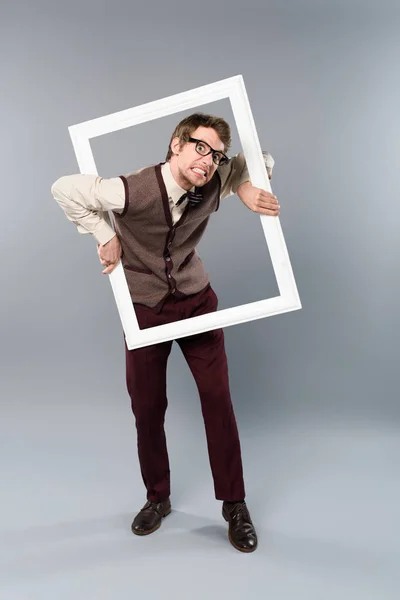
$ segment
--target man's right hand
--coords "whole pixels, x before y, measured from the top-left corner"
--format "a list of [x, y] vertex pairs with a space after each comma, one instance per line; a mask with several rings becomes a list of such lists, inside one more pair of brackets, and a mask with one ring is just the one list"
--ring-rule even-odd
[[108, 274], [112, 272], [117, 265], [121, 257], [122, 252], [120, 242], [116, 234], [110, 241], [103, 245], [101, 244], [97, 244], [97, 250], [100, 261], [102, 265], [106, 267], [102, 272], [104, 274]]

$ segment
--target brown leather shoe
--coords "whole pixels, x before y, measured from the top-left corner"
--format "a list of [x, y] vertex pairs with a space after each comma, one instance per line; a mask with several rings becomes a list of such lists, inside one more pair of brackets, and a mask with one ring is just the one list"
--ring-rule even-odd
[[162, 502], [158, 503], [147, 501], [145, 505], [136, 516], [131, 526], [132, 532], [137, 535], [147, 535], [152, 533], [160, 527], [162, 518], [167, 516], [171, 511], [171, 505], [169, 497], [168, 499]]
[[242, 552], [253, 552], [257, 547], [258, 541], [254, 526], [251, 520], [249, 512], [245, 502], [228, 503], [226, 502], [223, 503], [222, 514], [226, 521], [229, 522], [229, 539], [232, 545], [238, 550]]

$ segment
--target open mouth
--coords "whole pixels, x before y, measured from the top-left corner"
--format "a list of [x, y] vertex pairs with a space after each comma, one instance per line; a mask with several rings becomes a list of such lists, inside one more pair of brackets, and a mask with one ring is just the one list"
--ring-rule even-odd
[[206, 171], [198, 167], [195, 167], [191, 169], [196, 175], [204, 179], [207, 175]]

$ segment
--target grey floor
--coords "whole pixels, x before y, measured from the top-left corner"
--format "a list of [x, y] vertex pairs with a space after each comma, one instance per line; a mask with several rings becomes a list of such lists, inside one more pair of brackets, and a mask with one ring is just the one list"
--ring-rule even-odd
[[131, 520], [145, 499], [137, 464], [134, 431], [125, 400], [113, 405], [105, 398], [78, 397], [67, 390], [59, 393], [56, 402], [45, 395], [33, 404], [28, 395], [14, 395], [2, 412], [0, 465], [2, 475], [0, 597], [5, 600], [42, 599], [117, 599], [146, 598], [181, 599], [230, 598], [333, 600], [397, 600], [400, 596], [399, 487], [400, 432], [381, 427], [351, 426], [275, 422], [273, 426], [248, 427], [240, 418], [248, 504], [259, 534], [259, 550], [249, 555], [238, 553], [227, 541], [227, 526], [220, 515], [221, 503], [214, 499], [204, 437], [195, 415], [171, 407], [167, 423], [173, 490], [173, 510], [158, 532], [143, 539], [130, 534]]

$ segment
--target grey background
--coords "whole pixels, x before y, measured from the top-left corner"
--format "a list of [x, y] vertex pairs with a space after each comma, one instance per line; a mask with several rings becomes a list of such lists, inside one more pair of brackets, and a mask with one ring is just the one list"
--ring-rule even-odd
[[[0, 8], [2, 209], [1, 378], [0, 458], [1, 462], [1, 594], [6, 598], [129, 598], [142, 592], [149, 598], [218, 598], [395, 599], [399, 593], [399, 405], [398, 401], [399, 195], [399, 10], [397, 2], [311, 1], [165, 3], [83, 2], [4, 2]], [[157, 533], [145, 539], [132, 537], [129, 524], [145, 498], [137, 463], [135, 430], [124, 382], [124, 352], [120, 323], [108, 279], [102, 275], [93, 240], [77, 234], [49, 194], [54, 179], [78, 170], [67, 126], [238, 74], [243, 74], [262, 147], [276, 158], [272, 187], [280, 201], [282, 225], [303, 306], [303, 310], [225, 329], [233, 399], [241, 435], [248, 504], [260, 537], [259, 551], [246, 557], [229, 546], [219, 504], [215, 502], [196, 387], [177, 348], [172, 351], [168, 374], [167, 434], [171, 461], [174, 511]], [[235, 198], [228, 198], [211, 226], [201, 251], [224, 307], [243, 296], [263, 298], [273, 284], [258, 219]], [[132, 132], [94, 144], [99, 171], [124, 172], [132, 151], [132, 169], [140, 158]], [[231, 252], [247, 284], [238, 288]], [[154, 147], [144, 128], [141, 140], [148, 157]]]

